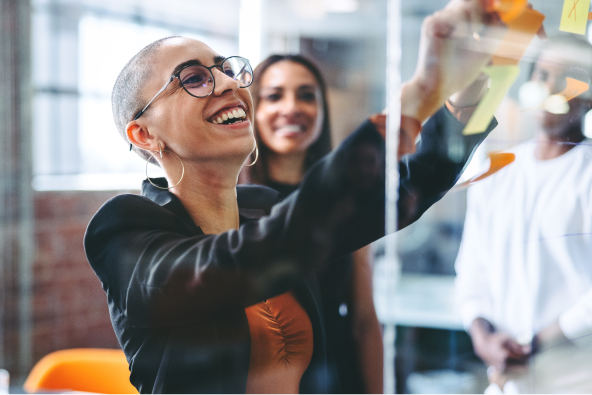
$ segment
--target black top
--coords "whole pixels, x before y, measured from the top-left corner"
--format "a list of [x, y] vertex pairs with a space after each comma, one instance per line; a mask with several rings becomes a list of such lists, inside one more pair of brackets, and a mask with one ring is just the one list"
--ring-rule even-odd
[[299, 185], [300, 184], [290, 184], [269, 180], [265, 186], [266, 186], [275, 190], [281, 194], [281, 196], [285, 198], [298, 189]]
[[[385, 190], [384, 185], [384, 141], [370, 122], [365, 122], [354, 134], [308, 172], [299, 189], [279, 204], [279, 194], [268, 188], [257, 186], [237, 186], [241, 225], [239, 229], [215, 235], [205, 235], [193, 221], [175, 195], [144, 182], [141, 195], [121, 195], [109, 200], [90, 221], [84, 241], [86, 255], [106, 291], [114, 330], [130, 364], [130, 381], [141, 393], [245, 393], [249, 365], [250, 337], [245, 307], [292, 290], [310, 318], [313, 328], [314, 351], [311, 362], [301, 381], [300, 392], [327, 392], [328, 367], [318, 288], [313, 273], [326, 262], [356, 250], [384, 235]], [[487, 135], [460, 136], [463, 126], [444, 109], [426, 123], [418, 151], [400, 162], [401, 183], [399, 204], [412, 202], [399, 222], [404, 226], [416, 219], [454, 184], [474, 149]], [[357, 168], [361, 153], [369, 149], [379, 154], [381, 164], [374, 170]]]
[[[328, 392], [333, 393], [347, 393], [360, 394], [366, 391], [361, 368], [357, 345], [353, 333], [353, 317], [352, 313], [355, 307], [355, 302], [352, 297], [352, 284], [353, 258], [352, 254], [347, 254], [324, 266], [316, 273], [321, 298], [320, 303], [322, 307], [328, 358], [334, 369], [328, 372]], [[286, 197], [298, 189], [299, 184], [291, 184], [270, 180], [264, 185], [279, 192], [282, 197]], [[378, 158], [374, 157], [367, 158], [366, 162], [372, 164]]]

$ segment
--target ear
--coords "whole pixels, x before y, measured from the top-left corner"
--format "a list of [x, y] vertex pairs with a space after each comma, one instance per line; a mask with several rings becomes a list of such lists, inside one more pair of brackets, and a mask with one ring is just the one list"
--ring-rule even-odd
[[148, 131], [146, 127], [140, 124], [136, 121], [132, 121], [126, 126], [126, 131], [128, 139], [132, 144], [138, 148], [145, 150], [152, 151], [158, 151], [159, 149], [158, 145], [160, 142], [157, 138]]

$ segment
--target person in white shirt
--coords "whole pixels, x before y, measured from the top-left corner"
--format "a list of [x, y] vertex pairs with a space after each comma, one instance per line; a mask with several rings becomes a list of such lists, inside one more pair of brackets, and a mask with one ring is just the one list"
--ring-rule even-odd
[[[497, 373], [503, 373], [509, 365], [524, 364], [533, 352], [543, 347], [592, 334], [592, 141], [583, 135], [584, 116], [590, 109], [592, 96], [589, 91], [568, 102], [569, 111], [561, 115], [537, 109], [537, 131], [535, 139], [521, 144], [511, 150], [515, 155], [515, 161], [498, 172], [469, 188], [467, 213], [462, 241], [456, 263], [456, 285], [458, 309], [465, 327], [471, 336], [476, 354]], [[561, 92], [566, 87], [566, 77], [589, 81], [592, 74], [592, 45], [572, 35], [568, 38], [557, 38], [545, 44], [536, 63], [531, 80], [540, 82], [552, 95]]]

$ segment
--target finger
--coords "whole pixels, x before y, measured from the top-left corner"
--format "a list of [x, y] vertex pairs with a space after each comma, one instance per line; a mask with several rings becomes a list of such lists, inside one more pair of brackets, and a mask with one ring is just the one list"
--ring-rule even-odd
[[523, 363], [527, 361], [528, 360], [530, 356], [527, 354], [521, 354], [509, 353], [507, 359], [507, 361], [514, 361], [519, 363]]
[[471, 35], [482, 30], [482, 11], [476, 10], [476, 3], [479, 3], [483, 0], [451, 0], [444, 9], [434, 14], [438, 18], [443, 21], [446, 21], [454, 26], [455, 37], [463, 37]]
[[494, 353], [492, 356], [491, 364], [496, 367], [497, 371], [502, 372], [504, 371], [509, 354], [508, 350], [504, 348], [498, 348]]
[[496, 10], [496, 5], [499, 0], [465, 0], [464, 7], [470, 12], [471, 16], [471, 21], [476, 24], [480, 24], [484, 26], [504, 25], [504, 24]]
[[523, 366], [527, 364], [529, 359], [530, 358], [514, 358], [510, 357], [506, 359], [506, 366], [509, 367]]
[[526, 356], [530, 354], [531, 353], [531, 349], [530, 345], [522, 345], [510, 338], [506, 340], [505, 345], [507, 347], [511, 354], [518, 356]]
[[527, 361], [530, 357], [530, 355], [528, 354], [518, 354], [511, 352], [507, 355], [506, 361], [507, 363], [522, 364]]
[[494, 365], [496, 369], [500, 372], [504, 372], [506, 369], [506, 359], [498, 361], [497, 361], [496, 365], [495, 363]]
[[435, 17], [430, 20], [428, 24], [428, 31], [432, 37], [442, 38], [450, 38], [455, 30], [455, 27], [452, 21], [443, 18], [439, 18]]
[[487, 1], [483, 0], [464, 0], [463, 4], [463, 8], [470, 13], [470, 17], [473, 22], [483, 24], [487, 15], [491, 13], [487, 11]]

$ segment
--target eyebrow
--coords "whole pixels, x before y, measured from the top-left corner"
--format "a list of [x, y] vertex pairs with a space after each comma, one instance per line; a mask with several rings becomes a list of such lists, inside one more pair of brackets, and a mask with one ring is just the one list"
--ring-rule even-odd
[[[297, 90], [301, 90], [312, 89], [314, 90], [318, 87], [316, 85], [306, 84], [302, 85], [301, 85], [296, 88]], [[285, 89], [281, 86], [263, 86], [259, 89], [263, 90], [268, 89], [273, 90], [281, 90]]]
[[[196, 65], [204, 65], [200, 61], [196, 59], [192, 59], [181, 63], [177, 65], [171, 74], [171, 75], [175, 75], [176, 74], [181, 70], [186, 67]], [[214, 64], [218, 64], [225, 60], [227, 58], [226, 57], [218, 55], [214, 57]]]

